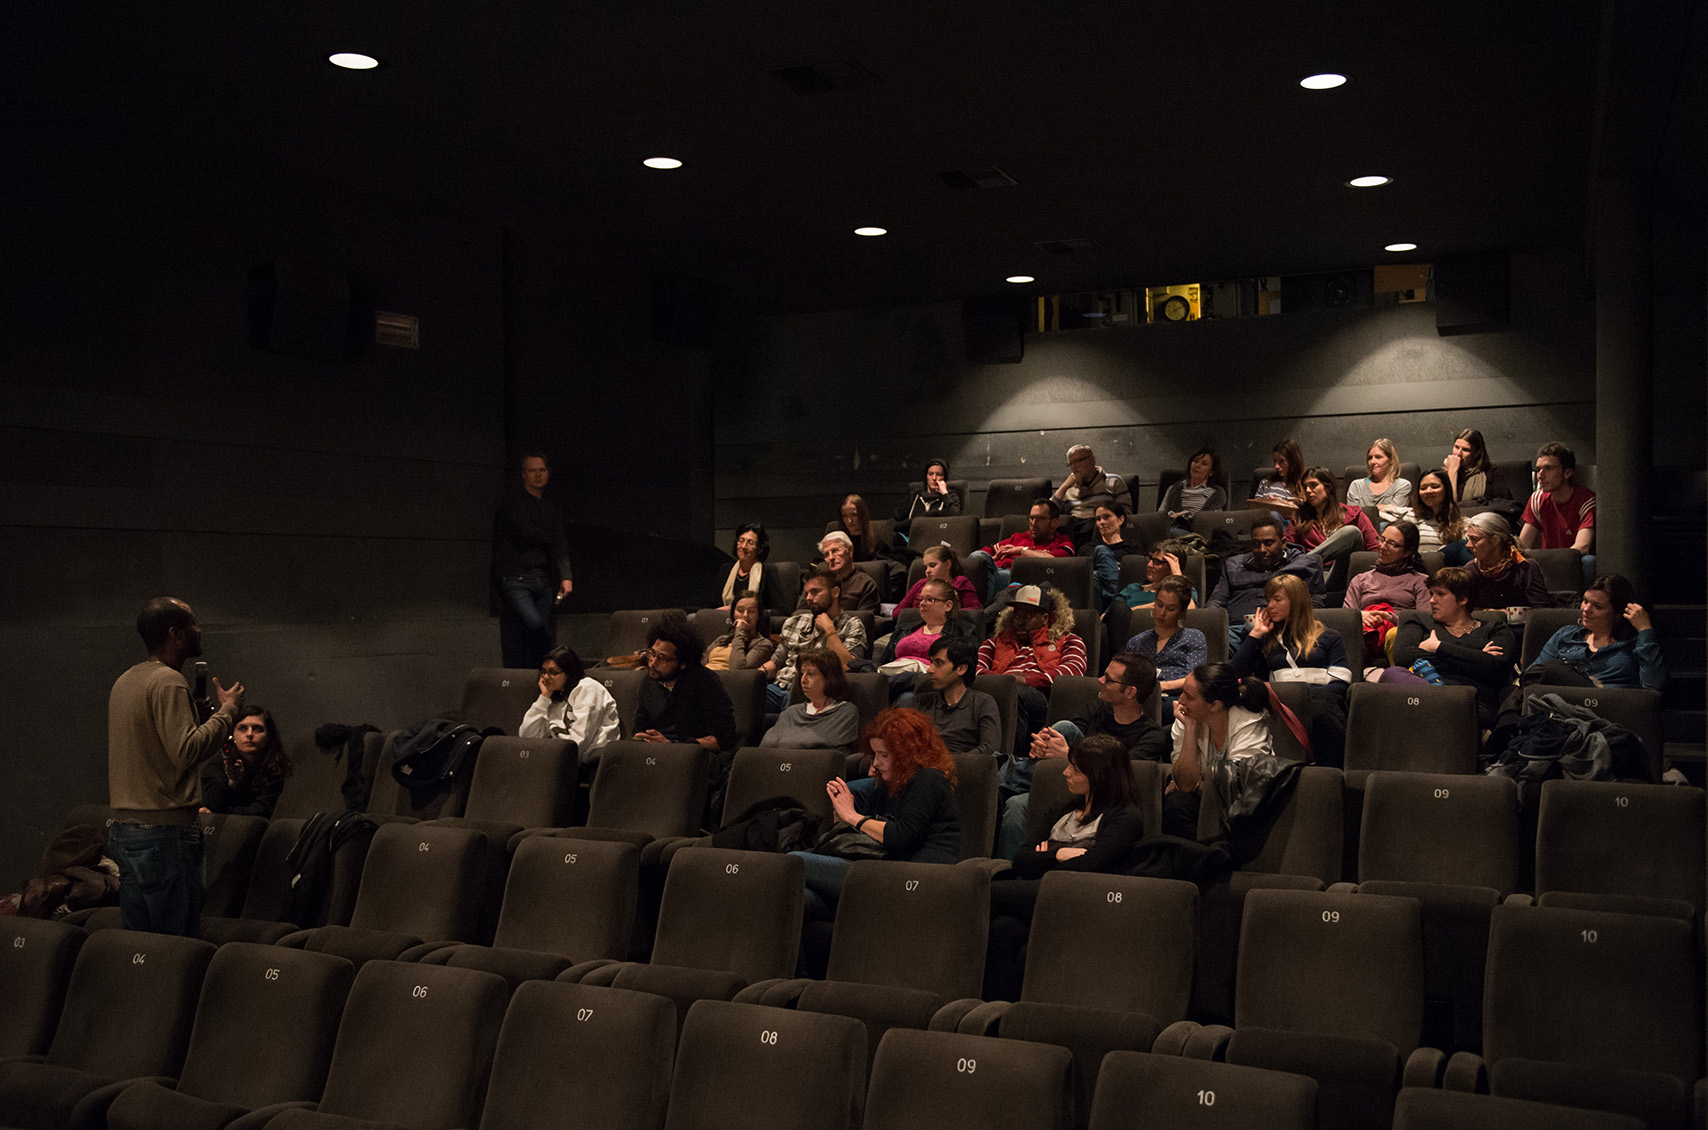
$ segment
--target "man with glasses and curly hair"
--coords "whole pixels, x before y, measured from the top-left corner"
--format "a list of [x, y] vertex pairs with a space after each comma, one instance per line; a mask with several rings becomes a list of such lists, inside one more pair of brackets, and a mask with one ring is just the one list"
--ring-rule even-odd
[[641, 686], [634, 724], [636, 741], [697, 743], [714, 752], [733, 750], [736, 739], [733, 705], [718, 675], [702, 666], [704, 644], [682, 617], [667, 617], [649, 628], [645, 656], [649, 678]]

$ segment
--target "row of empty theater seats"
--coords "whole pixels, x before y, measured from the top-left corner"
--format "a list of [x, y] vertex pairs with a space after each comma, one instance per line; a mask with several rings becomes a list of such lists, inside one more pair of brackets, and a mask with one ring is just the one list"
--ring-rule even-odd
[[1053, 873], [1041, 883], [1018, 1001], [980, 1001], [991, 874], [986, 868], [863, 861], [850, 867], [824, 980], [790, 978], [802, 867], [793, 857], [691, 847], [675, 855], [652, 962], [589, 961], [526, 973], [474, 947], [430, 951], [429, 960], [353, 962], [337, 954], [242, 942], [225, 944], [14, 918], [0, 928], [0, 971], [9, 1005], [0, 1027], [0, 1118], [24, 1127], [358, 1127], [351, 1119], [415, 1129], [744, 1126], [757, 1115], [791, 1127], [1103, 1127], [1200, 1125], [1308, 1127], [1545, 1126], [1686, 1127], [1703, 1066], [1702, 957], [1689, 922], [1671, 916], [1504, 904], [1490, 913], [1480, 1051], [1447, 1053], [1425, 1042], [1432, 941], [1426, 903], [1414, 897], [1274, 888], [1249, 891], [1241, 912], [1235, 1012], [1226, 1026], [1192, 1020], [1192, 993], [1204, 930], [1199, 888], [1177, 880]]

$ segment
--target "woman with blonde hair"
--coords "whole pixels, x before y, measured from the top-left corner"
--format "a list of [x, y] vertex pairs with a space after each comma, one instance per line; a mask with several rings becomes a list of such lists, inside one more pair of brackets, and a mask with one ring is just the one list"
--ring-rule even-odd
[[1377, 438], [1370, 446], [1366, 454], [1367, 477], [1355, 480], [1348, 485], [1346, 502], [1356, 507], [1376, 507], [1382, 526], [1409, 516], [1414, 484], [1399, 475], [1399, 459], [1396, 447], [1389, 438]]
[[1256, 611], [1249, 633], [1229, 662], [1239, 677], [1253, 676], [1272, 683], [1304, 683], [1307, 708], [1300, 711], [1317, 763], [1339, 767], [1343, 756], [1346, 698], [1353, 675], [1344, 638], [1316, 618], [1305, 583], [1293, 574], [1282, 574], [1271, 578], [1264, 587], [1265, 604]]

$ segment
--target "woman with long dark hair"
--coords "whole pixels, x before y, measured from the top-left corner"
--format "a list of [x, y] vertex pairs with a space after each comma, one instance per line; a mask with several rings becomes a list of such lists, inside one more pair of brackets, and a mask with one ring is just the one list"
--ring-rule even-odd
[[550, 650], [540, 664], [538, 683], [540, 695], [524, 714], [517, 736], [532, 738], [563, 739], [575, 741], [582, 759], [606, 744], [619, 740], [621, 735], [616, 703], [601, 681], [586, 675], [584, 666], [577, 653], [566, 645]]
[[1163, 833], [1189, 839], [1198, 839], [1199, 812], [1206, 791], [1215, 792], [1219, 811], [1226, 813], [1228, 797], [1220, 794], [1218, 782], [1233, 777], [1222, 769], [1259, 758], [1273, 758], [1274, 752], [1267, 712], [1269, 691], [1261, 679], [1240, 677], [1230, 664], [1205, 664], [1193, 670], [1187, 677], [1174, 709], [1172, 774], [1164, 796]]
[[1498, 499], [1511, 503], [1511, 491], [1500, 468], [1490, 462], [1482, 434], [1476, 428], [1465, 428], [1457, 434], [1449, 454], [1444, 458], [1443, 463], [1453, 490], [1453, 498], [1461, 506], [1492, 506]]
[[1416, 491], [1413, 510], [1418, 526], [1420, 552], [1441, 551], [1448, 565], [1462, 565], [1470, 558], [1464, 543], [1465, 521], [1454, 498], [1451, 476], [1442, 468], [1421, 473]]
[[1579, 625], [1560, 628], [1547, 642], [1528, 670], [1535, 671], [1552, 666], [1575, 673], [1578, 680], [1604, 686], [1661, 690], [1669, 676], [1647, 609], [1638, 603], [1633, 584], [1619, 573], [1598, 576], [1588, 587], [1581, 598]]
[[284, 782], [294, 769], [272, 716], [264, 706], [250, 704], [241, 709], [231, 735], [224, 743], [219, 758], [210, 758], [202, 767], [203, 810], [216, 813], [271, 817], [283, 788]]
[[1164, 494], [1158, 509], [1168, 514], [1173, 521], [1173, 529], [1180, 534], [1187, 532], [1193, 514], [1203, 511], [1216, 511], [1226, 509], [1228, 501], [1227, 484], [1219, 456], [1212, 447], [1201, 447], [1189, 457], [1185, 476], [1171, 485]]

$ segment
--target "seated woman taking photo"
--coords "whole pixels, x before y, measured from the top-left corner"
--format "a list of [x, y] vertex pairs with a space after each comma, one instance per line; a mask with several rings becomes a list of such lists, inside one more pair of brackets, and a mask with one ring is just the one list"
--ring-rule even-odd
[[744, 592], [735, 601], [730, 611], [730, 630], [716, 638], [706, 649], [703, 665], [710, 670], [751, 670], [759, 668], [770, 658], [775, 648], [775, 642], [770, 636], [768, 614], [753, 592]]
[[1469, 552], [1464, 543], [1465, 521], [1453, 496], [1451, 479], [1445, 470], [1431, 470], [1421, 474], [1413, 511], [1419, 533], [1419, 552], [1440, 551], [1448, 565], [1464, 565], [1469, 559]]
[[1143, 551], [1137, 543], [1126, 538], [1124, 524], [1128, 512], [1121, 502], [1112, 500], [1096, 505], [1094, 512], [1094, 533], [1088, 545], [1088, 552], [1092, 560], [1094, 588], [1093, 605], [1100, 612], [1106, 608], [1116, 592], [1121, 561], [1127, 555], [1138, 555]]
[[541, 662], [538, 681], [540, 697], [527, 709], [517, 734], [526, 738], [566, 739], [576, 742], [582, 760], [587, 760], [592, 752], [620, 738], [620, 726], [615, 701], [601, 681], [587, 676], [581, 660], [573, 649], [561, 645], [550, 650]]
[[1517, 637], [1504, 619], [1484, 620], [1474, 618], [1473, 580], [1468, 569], [1450, 566], [1437, 571], [1428, 581], [1430, 622], [1410, 619], [1396, 630], [1391, 665], [1383, 671], [1379, 681], [1391, 683], [1433, 683], [1476, 687], [1479, 724], [1485, 730], [1494, 724], [1503, 691], [1510, 682], [1519, 651]]
[[1410, 521], [1400, 521], [1388, 526], [1380, 535], [1376, 567], [1350, 578], [1343, 607], [1360, 610], [1366, 657], [1378, 656], [1397, 619], [1395, 611], [1426, 607], [1429, 597], [1428, 578], [1419, 555], [1419, 528]]
[[1338, 484], [1331, 470], [1324, 467], [1311, 467], [1303, 477], [1304, 499], [1286, 533], [1286, 539], [1321, 559], [1326, 573], [1330, 564], [1342, 561], [1356, 550], [1378, 551], [1378, 535], [1362, 508], [1338, 501]]
[[891, 708], [882, 711], [865, 729], [861, 742], [873, 756], [869, 780], [852, 783], [836, 777], [825, 786], [836, 818], [846, 828], [833, 828], [812, 852], [796, 852], [805, 862], [806, 918], [811, 920], [831, 918], [854, 857], [951, 864], [958, 860], [960, 834], [953, 759], [929, 718], [918, 710]]
[[1164, 711], [1172, 710], [1174, 698], [1181, 690], [1190, 671], [1204, 663], [1207, 657], [1207, 640], [1200, 630], [1183, 626], [1181, 622], [1190, 598], [1191, 587], [1183, 576], [1169, 576], [1159, 584], [1155, 599], [1151, 604], [1153, 627], [1136, 634], [1127, 643], [1127, 648], [1152, 660], [1157, 669], [1158, 689], [1162, 695]]
[[203, 799], [202, 812], [271, 817], [288, 776], [294, 769], [270, 712], [264, 707], [252, 704], [240, 709], [232, 734], [222, 745], [220, 756], [204, 762], [201, 771]]
[[848, 685], [841, 659], [828, 649], [816, 648], [802, 652], [797, 659], [799, 686], [805, 701], [787, 707], [761, 739], [760, 746], [793, 749], [826, 748], [852, 750], [859, 736], [859, 710], [849, 699]]
[[1178, 535], [1188, 533], [1192, 516], [1201, 511], [1226, 510], [1228, 503], [1227, 485], [1219, 457], [1213, 449], [1205, 447], [1194, 452], [1189, 460], [1185, 477], [1172, 484], [1164, 494], [1158, 509], [1168, 514], [1173, 521], [1172, 529]]
[[1388, 438], [1379, 438], [1373, 442], [1367, 452], [1366, 462], [1368, 476], [1349, 483], [1346, 501], [1354, 507], [1376, 507], [1382, 525], [1407, 517], [1412, 499], [1413, 483], [1399, 476], [1399, 458], [1394, 444]]
[[1590, 685], [1661, 690], [1669, 675], [1647, 610], [1637, 602], [1632, 582], [1617, 573], [1598, 576], [1582, 595], [1579, 625], [1560, 628], [1548, 641], [1526, 672], [1527, 680], [1558, 685]]

